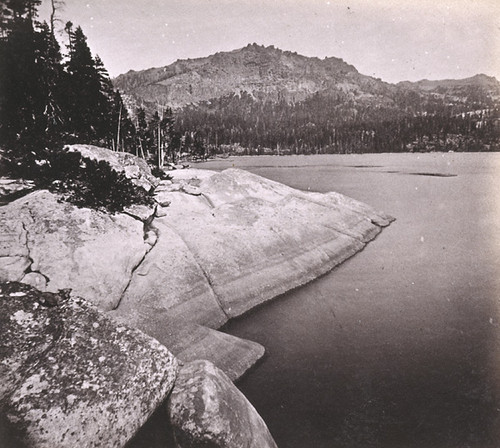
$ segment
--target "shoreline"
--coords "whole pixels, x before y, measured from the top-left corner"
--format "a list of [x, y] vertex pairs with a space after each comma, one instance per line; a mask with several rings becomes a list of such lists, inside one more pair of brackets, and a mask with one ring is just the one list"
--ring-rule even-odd
[[[2, 280], [26, 282], [48, 293], [71, 287], [72, 295], [85, 298], [113, 321], [141, 331], [167, 348], [180, 364], [179, 376], [193, 369], [200, 381], [201, 390], [210, 385], [203, 383], [214, 374], [224, 385], [219, 392], [234, 397], [228, 382], [237, 380], [265, 354], [265, 347], [251, 340], [239, 338], [217, 330], [228, 322], [329, 272], [366, 246], [394, 219], [362, 203], [334, 192], [324, 194], [297, 190], [243, 170], [229, 169], [222, 172], [191, 169], [171, 171], [172, 180], [161, 181], [154, 187], [156, 206], [132, 206], [117, 214], [77, 207], [60, 201], [57, 195], [44, 190], [38, 190], [0, 207], [6, 239], [3, 246]], [[87, 145], [72, 148], [95, 158], [103, 157], [119, 170], [121, 155]], [[153, 182], [149, 174], [133, 167], [131, 155], [125, 168], [141, 184]], [[176, 402], [181, 408], [191, 400], [182, 388], [176, 392]], [[238, 398], [244, 408], [247, 400]], [[266, 430], [260, 429], [267, 441]], [[210, 361], [200, 364], [199, 359]]]

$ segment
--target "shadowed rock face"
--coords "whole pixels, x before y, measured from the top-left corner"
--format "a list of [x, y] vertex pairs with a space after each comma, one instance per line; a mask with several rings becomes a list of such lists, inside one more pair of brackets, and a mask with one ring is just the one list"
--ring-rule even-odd
[[185, 365], [180, 371], [174, 388], [168, 400], [168, 410], [176, 443], [179, 448], [200, 448], [204, 447], [225, 448], [277, 448], [264, 422], [253, 407], [239, 390], [235, 388], [229, 378], [212, 364], [206, 361], [195, 361]]
[[80, 299], [64, 294], [42, 293], [28, 286], [17, 283], [2, 283], [0, 287], [0, 325], [2, 332], [0, 343], [0, 409], [2, 417], [0, 424], [0, 441], [8, 441], [8, 446], [45, 447], [121, 447], [133, 436], [165, 398], [172, 387], [177, 371], [177, 362], [166, 348], [141, 332], [116, 324]]

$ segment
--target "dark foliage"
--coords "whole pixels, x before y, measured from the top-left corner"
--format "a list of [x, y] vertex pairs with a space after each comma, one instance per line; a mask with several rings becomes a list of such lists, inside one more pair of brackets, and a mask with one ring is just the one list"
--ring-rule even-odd
[[117, 172], [105, 161], [98, 161], [83, 157], [80, 153], [62, 149], [52, 150], [42, 146], [30, 144], [28, 149], [20, 146], [13, 150], [7, 152], [5, 159], [5, 165], [9, 173], [15, 177], [33, 180], [38, 188], [45, 188], [61, 194], [63, 199], [80, 207], [106, 210], [112, 213], [122, 211], [125, 207], [135, 204], [153, 205], [154, 201], [153, 197], [142, 188], [135, 185], [127, 178], [123, 172]]
[[77, 153], [65, 153], [54, 158], [55, 162], [53, 172], [57, 174], [58, 179], [51, 183], [50, 189], [63, 194], [64, 199], [80, 207], [85, 207], [97, 209], [104, 209], [112, 213], [122, 211], [125, 207], [135, 204], [153, 205], [154, 198], [141, 187], [136, 186], [127, 178], [123, 172], [117, 172], [105, 161], [98, 161], [87, 158], [83, 158]]
[[41, 139], [54, 146], [60, 141], [67, 143], [88, 143], [124, 151], [133, 151], [135, 129], [119, 92], [114, 90], [108, 74], [99, 56], [93, 57], [87, 43], [87, 39], [80, 27], [73, 28], [73, 23], [67, 22], [65, 29], [69, 43], [65, 62], [53, 30], [45, 23], [36, 21], [39, 0], [10, 0], [0, 7], [0, 20], [2, 24], [0, 31], [0, 148], [22, 148]]
[[453, 97], [445, 95], [441, 98], [422, 97], [415, 92], [401, 92], [384, 105], [375, 102], [350, 100], [345, 94], [316, 94], [303, 101], [295, 103], [269, 101], [258, 99], [244, 92], [239, 95], [231, 95], [195, 105], [190, 105], [177, 112], [177, 132], [184, 132], [190, 129], [197, 129], [196, 138], [211, 147], [235, 147], [247, 154], [286, 153], [343, 153], [429, 151], [457, 151], [500, 150], [500, 107], [489, 98], [473, 99], [472, 93], [468, 94], [469, 104], [453, 103]]
[[165, 172], [164, 170], [159, 168], [155, 166], [151, 170], [152, 175], [162, 180], [172, 180], [172, 176], [166, 173]]

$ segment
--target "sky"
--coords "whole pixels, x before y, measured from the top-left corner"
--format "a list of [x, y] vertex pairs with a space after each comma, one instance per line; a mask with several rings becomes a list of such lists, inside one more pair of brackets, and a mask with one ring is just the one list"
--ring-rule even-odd
[[[58, 13], [60, 30], [69, 19], [82, 28], [94, 55], [99, 55], [112, 77], [128, 71], [168, 65], [178, 59], [204, 57], [220, 51], [230, 51], [253, 43], [293, 51], [306, 56], [327, 57], [338, 57], [353, 65], [362, 73], [391, 83], [406, 80], [463, 78], [482, 73], [500, 78], [500, 0], [66, 0], [64, 8]], [[50, 0], [43, 0], [39, 19], [48, 19]]]

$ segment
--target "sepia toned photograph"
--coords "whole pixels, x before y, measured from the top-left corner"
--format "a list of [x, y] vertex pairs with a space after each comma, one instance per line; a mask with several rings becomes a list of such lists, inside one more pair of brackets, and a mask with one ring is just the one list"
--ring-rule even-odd
[[500, 2], [489, 0], [0, 0], [0, 448], [500, 448]]

